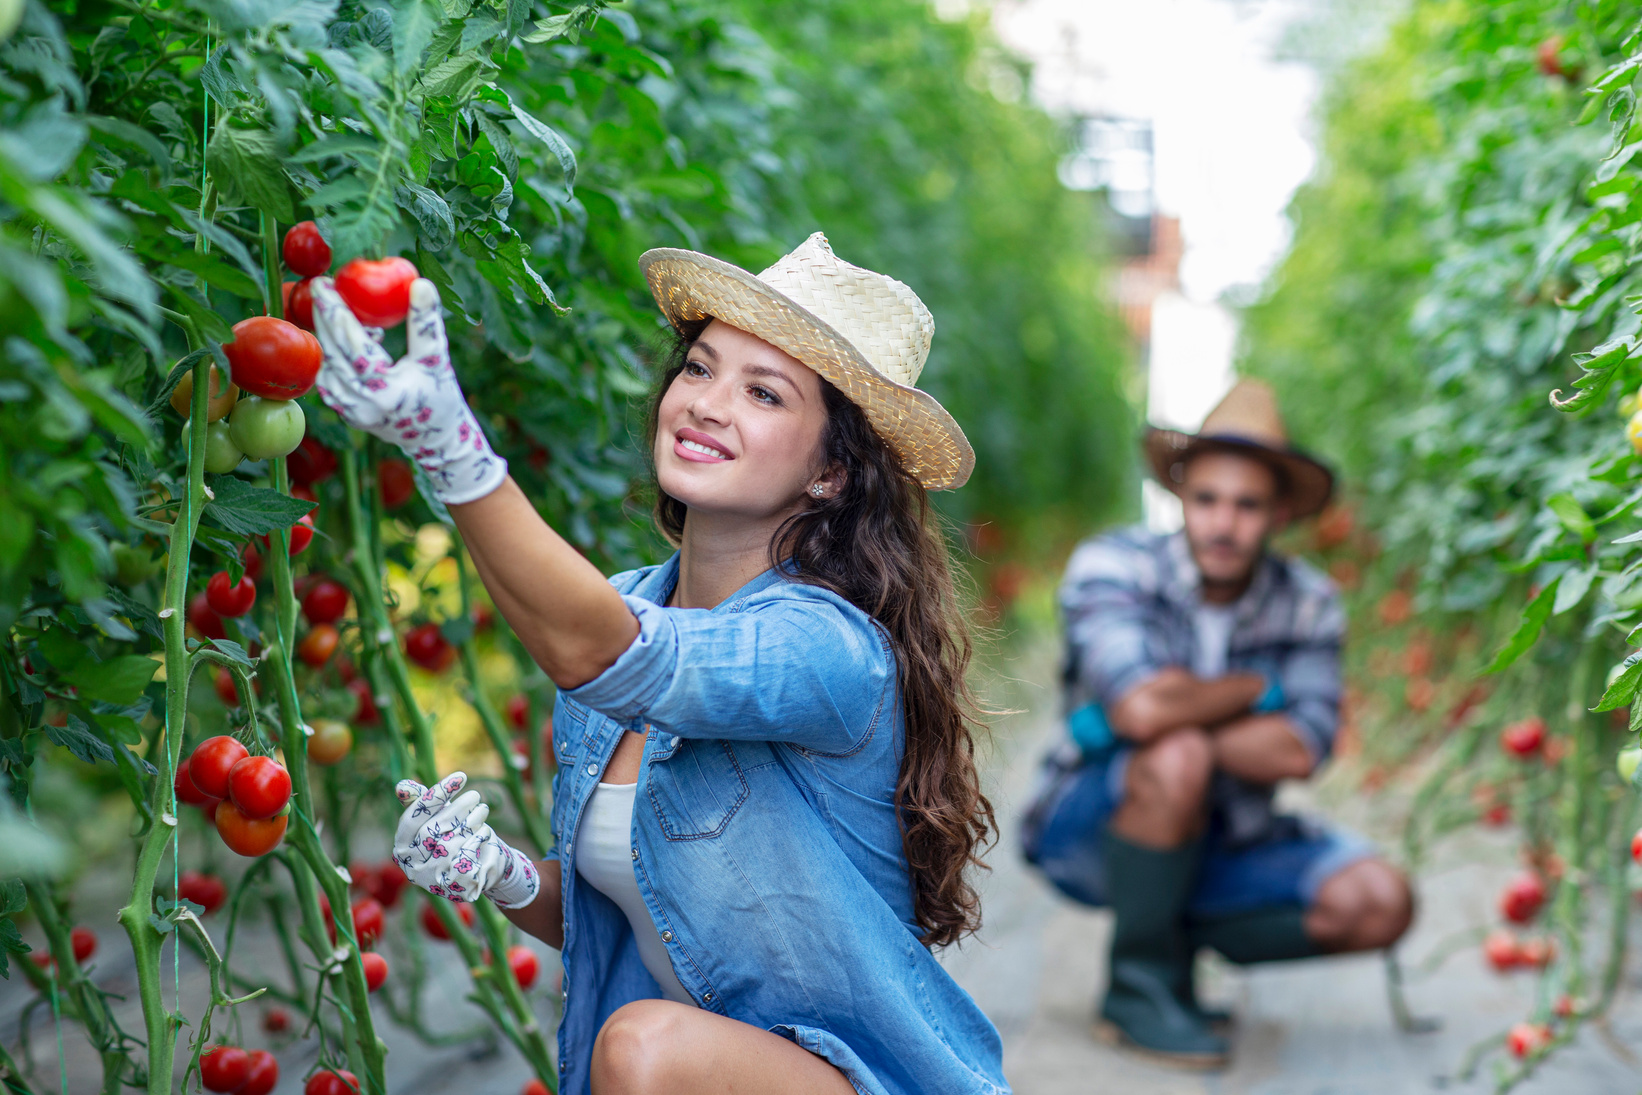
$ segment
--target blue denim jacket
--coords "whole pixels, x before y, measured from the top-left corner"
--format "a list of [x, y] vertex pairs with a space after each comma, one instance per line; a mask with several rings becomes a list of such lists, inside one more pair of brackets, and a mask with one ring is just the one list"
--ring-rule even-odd
[[562, 862], [565, 1008], [559, 1035], [561, 1092], [586, 1095], [593, 1041], [608, 1016], [628, 1002], [662, 995], [641, 960], [629, 923], [617, 906], [576, 876], [574, 838], [583, 810], [625, 730], [648, 730], [631, 827], [635, 877], [681, 982], [702, 1008], [782, 1034], [839, 1067], [860, 1092], [876, 1095], [998, 1095], [1009, 1090], [1001, 1074], [1001, 1044], [994, 1026], [919, 941], [894, 800], [904, 729], [895, 658], [886, 636], [868, 615], [831, 593], [766, 571], [713, 610], [661, 608], [677, 581], [677, 555], [667, 563], [610, 579], [640, 621], [640, 635], [616, 663], [591, 682], [561, 694], [553, 716], [557, 761], [552, 826]]

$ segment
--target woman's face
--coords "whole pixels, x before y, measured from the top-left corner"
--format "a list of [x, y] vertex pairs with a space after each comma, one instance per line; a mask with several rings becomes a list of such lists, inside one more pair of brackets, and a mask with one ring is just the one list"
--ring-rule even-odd
[[760, 521], [783, 519], [798, 509], [825, 469], [822, 438], [827, 419], [819, 375], [785, 352], [736, 327], [714, 319], [692, 346], [683, 369], [662, 396], [653, 454], [660, 488], [695, 512]]

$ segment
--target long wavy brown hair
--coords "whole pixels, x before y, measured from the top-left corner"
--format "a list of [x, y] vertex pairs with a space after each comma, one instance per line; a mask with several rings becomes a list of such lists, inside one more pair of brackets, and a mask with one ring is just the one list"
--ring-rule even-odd
[[[791, 560], [792, 579], [831, 590], [874, 618], [886, 630], [897, 658], [905, 718], [906, 741], [897, 782], [896, 802], [901, 821], [903, 850], [913, 884], [915, 917], [928, 948], [953, 944], [980, 927], [980, 897], [969, 879], [969, 867], [985, 867], [978, 855], [995, 833], [994, 809], [982, 791], [975, 756], [976, 736], [986, 731], [966, 678], [974, 643], [961, 611], [948, 547], [925, 491], [855, 403], [822, 377], [821, 386], [828, 418], [822, 437], [829, 466], [842, 470], [841, 488], [833, 498], [815, 499], [781, 526], [769, 545], [772, 568]], [[666, 354], [664, 370], [650, 403], [646, 426], [647, 452], [653, 452], [661, 399], [682, 370], [691, 345], [711, 320], [707, 318], [679, 333]], [[670, 541], [680, 542], [688, 508], [656, 486], [655, 519]]]

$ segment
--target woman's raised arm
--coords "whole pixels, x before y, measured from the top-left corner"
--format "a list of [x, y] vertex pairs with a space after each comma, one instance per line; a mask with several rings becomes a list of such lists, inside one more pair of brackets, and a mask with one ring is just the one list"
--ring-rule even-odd
[[639, 621], [602, 573], [542, 519], [510, 476], [497, 489], [475, 501], [448, 507], [479, 573], [498, 608], [538, 664], [560, 688], [570, 689], [592, 680], [617, 660], [639, 634]]
[[315, 330], [324, 352], [317, 391], [349, 425], [394, 444], [419, 464], [454, 517], [488, 591], [534, 658], [556, 684], [567, 689], [591, 681], [615, 661], [640, 632], [636, 618], [600, 572], [543, 521], [508, 474], [506, 462], [491, 449], [458, 384], [451, 364], [438, 293], [430, 281], [418, 278], [411, 286], [406, 357], [395, 363], [342, 301], [328, 277], [313, 282]]

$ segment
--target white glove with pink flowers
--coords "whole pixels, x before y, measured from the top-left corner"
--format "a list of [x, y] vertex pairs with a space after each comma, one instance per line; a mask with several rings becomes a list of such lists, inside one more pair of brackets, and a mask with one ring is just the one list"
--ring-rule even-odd
[[395, 792], [406, 809], [396, 829], [393, 856], [411, 882], [433, 894], [463, 903], [485, 895], [502, 908], [516, 908], [531, 904], [540, 889], [539, 873], [529, 857], [498, 838], [487, 822], [489, 810], [476, 791], [462, 791], [468, 777], [456, 771], [429, 788], [409, 779], [398, 782]]
[[357, 319], [338, 294], [330, 277], [317, 277], [312, 282], [314, 329], [324, 352], [317, 384], [318, 395], [350, 425], [396, 445], [420, 466], [432, 482], [436, 496], [447, 505], [479, 500], [499, 487], [508, 475], [508, 465], [490, 446], [458, 384], [451, 362], [438, 292], [432, 282], [420, 278], [412, 283], [407, 328], [407, 355], [397, 363]]

